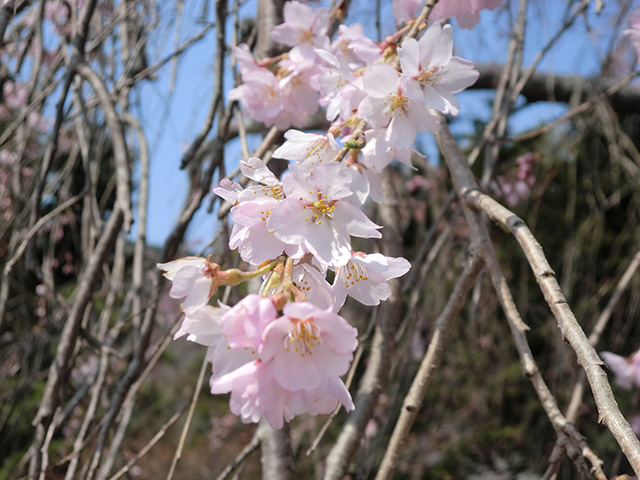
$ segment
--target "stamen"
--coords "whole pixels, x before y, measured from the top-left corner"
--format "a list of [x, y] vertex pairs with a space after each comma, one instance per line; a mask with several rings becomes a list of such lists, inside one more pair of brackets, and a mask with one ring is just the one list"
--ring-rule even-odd
[[313, 348], [321, 344], [321, 331], [319, 327], [313, 323], [313, 317], [305, 320], [295, 319], [291, 319], [296, 323], [285, 338], [284, 343], [284, 347], [285, 351], [289, 351], [292, 346], [295, 352], [299, 352], [301, 357], [307, 355], [312, 355]]

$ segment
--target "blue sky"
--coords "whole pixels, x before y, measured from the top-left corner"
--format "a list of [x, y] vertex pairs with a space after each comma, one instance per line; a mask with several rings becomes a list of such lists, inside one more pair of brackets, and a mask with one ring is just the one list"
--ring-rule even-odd
[[[211, 100], [215, 34], [212, 30], [205, 38], [195, 45], [181, 58], [173, 94], [167, 95], [172, 67], [168, 66], [159, 72], [159, 82], [146, 84], [140, 92], [140, 112], [151, 150], [150, 196], [148, 224], [148, 242], [160, 246], [171, 230], [183, 204], [187, 184], [186, 173], [179, 169], [183, 146], [192, 141], [202, 125]], [[591, 76], [599, 72], [602, 57], [611, 32], [606, 15], [599, 18], [589, 11], [590, 30], [586, 28], [583, 20], [579, 19], [573, 29], [547, 56], [540, 66], [539, 71]], [[482, 21], [472, 30], [462, 30], [453, 22], [456, 54], [477, 63], [502, 63], [506, 56], [509, 27], [509, 14], [504, 9], [482, 12]], [[541, 0], [531, 2], [525, 46], [524, 64], [529, 65], [542, 45], [559, 27], [565, 2]], [[461, 102], [460, 122], [456, 123], [454, 132], [462, 133], [470, 131], [473, 119], [487, 120], [490, 112], [486, 100], [491, 97], [486, 91], [459, 94]], [[538, 104], [525, 109], [512, 118], [512, 130], [519, 131], [529, 129], [559, 116], [565, 109], [564, 105]], [[213, 216], [200, 211], [187, 234], [189, 243], [194, 249], [207, 243], [217, 229]], [[375, 1], [354, 1], [347, 23], [360, 22], [371, 36], [375, 37]], [[204, 27], [196, 22], [201, 17], [202, 3], [187, 0], [180, 36], [184, 41]], [[172, 50], [174, 26], [168, 24], [162, 38], [155, 38], [151, 47], [151, 58], [159, 58]], [[389, 2], [381, 2], [385, 5], [382, 17], [383, 36], [394, 32]], [[240, 157], [239, 147], [232, 144], [227, 150], [227, 162], [231, 169]], [[246, 16], [256, 9], [252, 0], [243, 6], [243, 11]], [[427, 154], [433, 153], [433, 142], [426, 141]], [[174, 8], [174, 2], [167, 2], [163, 8]], [[606, 3], [610, 9], [618, 8], [611, 2]]]

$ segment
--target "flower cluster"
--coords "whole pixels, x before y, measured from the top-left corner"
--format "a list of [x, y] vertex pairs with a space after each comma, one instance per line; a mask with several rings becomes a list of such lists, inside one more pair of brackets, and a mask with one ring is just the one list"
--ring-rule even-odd
[[537, 182], [537, 178], [535, 174], [535, 166], [537, 162], [537, 158], [535, 154], [531, 152], [527, 152], [516, 159], [517, 170], [501, 175], [497, 176], [495, 180], [491, 185], [492, 190], [497, 196], [502, 197], [507, 204], [511, 207], [526, 199], [531, 195], [532, 189]]
[[[369, 199], [382, 201], [379, 172], [395, 159], [409, 165], [417, 132], [435, 132], [439, 127], [439, 114], [458, 115], [460, 106], [455, 94], [474, 83], [478, 75], [471, 62], [453, 56], [453, 28], [433, 23], [418, 40], [410, 38], [398, 44], [393, 37], [379, 45], [366, 37], [360, 25], [341, 26], [335, 40], [328, 39], [330, 11], [293, 1], [284, 5], [284, 23], [274, 28], [273, 39], [292, 48], [287, 54], [257, 62], [245, 44], [234, 49], [243, 83], [230, 92], [230, 98], [239, 101], [247, 115], [270, 126], [302, 127], [308, 116], [324, 105], [331, 126], [326, 134], [307, 133], [291, 128], [285, 134], [286, 141], [274, 151], [273, 157], [291, 161], [287, 170], [279, 179], [259, 157], [240, 162], [240, 171], [250, 182], [246, 187], [224, 178], [213, 192], [232, 204], [230, 215], [233, 225], [228, 243], [253, 270], [224, 270], [207, 259], [190, 257], [158, 265], [173, 283], [169, 295], [180, 299], [185, 318], [177, 335], [207, 346], [213, 372], [210, 383], [212, 393], [231, 393], [230, 410], [249, 423], [263, 418], [276, 429], [300, 413], [329, 413], [341, 403], [348, 411], [355, 407], [341, 377], [348, 371], [357, 343], [357, 330], [338, 314], [348, 296], [371, 307], [391, 297], [389, 281], [405, 274], [411, 268], [408, 260], [354, 250], [351, 238], [381, 238], [380, 228], [361, 209]], [[232, 307], [208, 305], [219, 285], [232, 285], [260, 276], [264, 279], [259, 294], [250, 294]]]

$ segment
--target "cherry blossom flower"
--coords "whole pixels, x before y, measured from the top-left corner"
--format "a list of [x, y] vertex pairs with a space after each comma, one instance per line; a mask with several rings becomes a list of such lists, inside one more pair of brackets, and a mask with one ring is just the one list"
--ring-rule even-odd
[[329, 41], [327, 34], [329, 26], [329, 10], [325, 8], [318, 8], [314, 11], [311, 7], [302, 3], [294, 1], [284, 3], [283, 13], [285, 22], [273, 28], [272, 38], [277, 42], [290, 46], [298, 46], [306, 52], [312, 52], [312, 47], [328, 49]]
[[309, 302], [322, 309], [333, 309], [335, 304], [335, 296], [331, 285], [327, 282], [324, 274], [318, 266], [303, 260], [294, 266], [292, 274], [293, 280], [295, 284], [306, 297]]
[[273, 361], [274, 376], [279, 385], [290, 391], [311, 390], [321, 385], [323, 377], [339, 377], [347, 372], [357, 344], [357, 332], [345, 319], [329, 310], [323, 310], [308, 302], [287, 303], [283, 310], [283, 316], [269, 325], [265, 333], [265, 340], [260, 356], [263, 362]]
[[459, 92], [471, 85], [478, 79], [479, 72], [473, 68], [473, 63], [458, 57], [452, 56], [453, 48], [453, 30], [449, 24], [442, 27], [438, 22], [429, 27], [419, 41], [411, 38], [404, 41], [398, 53], [403, 73], [411, 78], [407, 83], [407, 88], [413, 99], [421, 98], [423, 105], [427, 108], [432, 108], [447, 114], [457, 115], [459, 111], [459, 103], [454, 94]]
[[380, 179], [381, 171], [374, 168], [363, 162], [355, 162], [348, 158], [346, 165], [352, 178], [351, 184], [351, 188], [353, 195], [348, 199], [357, 206], [362, 207], [369, 198], [375, 202], [380, 202], [385, 201]]
[[628, 390], [634, 385], [640, 388], [640, 350], [629, 357], [623, 357], [610, 352], [600, 352], [600, 356], [607, 364], [610, 369], [616, 376], [616, 384], [625, 389]]
[[286, 249], [293, 256], [298, 256], [298, 248], [286, 245], [283, 241], [274, 235], [274, 230], [270, 230], [267, 225], [267, 221], [271, 213], [281, 202], [271, 199], [261, 199], [256, 201], [243, 202], [231, 209], [230, 214], [234, 223], [229, 241], [229, 249], [237, 249], [243, 260], [253, 265], [257, 265], [267, 260], [278, 257]]
[[212, 280], [216, 271], [216, 267], [204, 258], [200, 257], [187, 257], [165, 263], [158, 263], [157, 268], [165, 272], [164, 276], [173, 282], [169, 294], [173, 298], [183, 298], [181, 305], [181, 309], [186, 312], [190, 312], [198, 309], [207, 304], [208, 300], [214, 292], [214, 285]]
[[381, 228], [367, 218], [362, 211], [344, 199], [352, 194], [350, 188], [351, 176], [344, 171], [345, 167], [337, 162], [316, 167], [312, 172], [296, 164], [290, 165], [290, 171], [283, 176], [283, 185], [286, 197], [271, 213], [267, 221], [267, 228], [275, 231], [275, 235], [287, 244], [301, 244], [321, 262], [327, 265], [338, 266], [347, 262], [351, 254], [350, 235], [367, 238], [380, 238], [380, 234], [376, 229]]
[[227, 374], [239, 368], [249, 362], [255, 361], [258, 355], [249, 349], [231, 349], [226, 335], [222, 327], [222, 321], [225, 313], [229, 311], [229, 307], [215, 308], [209, 305], [205, 306], [187, 313], [179, 330], [175, 335], [174, 340], [187, 334], [187, 340], [195, 342], [208, 347], [206, 358], [212, 365], [213, 377], [217, 378]]
[[[330, 412], [341, 402], [348, 411], [355, 408], [349, 393], [339, 377], [347, 372], [357, 344], [357, 332], [343, 318], [329, 310], [325, 310], [307, 302], [286, 304], [283, 310], [283, 316], [270, 322], [276, 312], [267, 305], [271, 301], [255, 296], [243, 302], [243, 306], [234, 312], [228, 310], [222, 322], [224, 331], [228, 334], [230, 350], [259, 347], [259, 357], [221, 375], [214, 374], [210, 379], [211, 393], [231, 393], [230, 406], [232, 412], [240, 416], [243, 422], [257, 422], [264, 417], [273, 428], [281, 428], [284, 421], [289, 421], [295, 416], [305, 412], [313, 415]], [[264, 324], [268, 325], [261, 336], [260, 331]], [[235, 344], [233, 338], [239, 339]]]
[[221, 308], [216, 308], [210, 305], [206, 305], [198, 309], [192, 311], [185, 316], [180, 328], [174, 336], [174, 340], [187, 335], [187, 340], [195, 342], [206, 346], [217, 345], [223, 336], [223, 333], [220, 327], [220, 322], [224, 313], [225, 309]]
[[623, 35], [628, 37], [635, 52], [637, 61], [640, 62], [640, 9], [637, 9], [630, 17], [630, 28], [623, 31]]
[[298, 258], [304, 253], [298, 245], [288, 245], [273, 234], [274, 230], [268, 228], [266, 222], [273, 209], [277, 207], [284, 196], [282, 184], [278, 179], [258, 157], [252, 157], [245, 161], [240, 162], [240, 169], [245, 176], [255, 181], [258, 185], [251, 185], [244, 189], [239, 185], [229, 181], [221, 182], [220, 186], [214, 189], [215, 193], [236, 205], [230, 209], [231, 218], [234, 222], [229, 241], [229, 248], [238, 250], [243, 260], [248, 263], [255, 265], [277, 257], [284, 251], [291, 256]]
[[355, 251], [347, 264], [336, 269], [336, 274], [333, 286], [336, 296], [336, 304], [338, 308], [343, 305], [347, 295], [348, 295], [365, 305], [378, 305], [380, 301], [388, 299], [391, 294], [391, 290], [388, 284], [389, 280], [403, 275], [410, 269], [411, 265], [406, 259], [399, 257], [387, 257], [381, 254], [366, 254]]
[[406, 88], [411, 86], [409, 77], [402, 76], [391, 66], [384, 64], [378, 64], [366, 70], [364, 74], [364, 88], [367, 95], [358, 108], [358, 117], [365, 120], [374, 128], [387, 127], [386, 140], [393, 146], [397, 148], [408, 148], [414, 143], [417, 132], [437, 131], [439, 127], [437, 119], [427, 111], [420, 98], [409, 94]]
[[232, 349], [257, 349], [261, 343], [264, 330], [269, 324], [275, 320], [277, 316], [277, 312], [272, 302], [268, 299], [255, 294], [250, 294], [245, 297], [233, 307], [227, 310], [224, 314], [221, 320], [221, 328], [227, 338], [228, 345]]
[[288, 121], [281, 117], [283, 106], [283, 100], [278, 81], [273, 73], [265, 68], [260, 68], [252, 71], [250, 75], [245, 79], [243, 74], [243, 79], [244, 83], [229, 91], [228, 98], [231, 100], [236, 100], [241, 103], [249, 116], [258, 121], [266, 124], [270, 126], [275, 124], [279, 128], [286, 128]]
[[471, 29], [480, 21], [480, 11], [484, 9], [493, 10], [503, 5], [504, 0], [440, 0], [434, 7], [429, 17], [429, 22], [441, 22], [449, 18], [455, 17], [459, 26], [466, 29]]
[[341, 401], [347, 410], [353, 410], [354, 406], [349, 393], [339, 378], [321, 377], [316, 388], [292, 392], [282, 387], [275, 379], [275, 371], [272, 361], [266, 364], [258, 359], [220, 377], [211, 377], [210, 384], [212, 394], [231, 392], [230, 409], [233, 413], [239, 416], [244, 423], [257, 423], [263, 417], [273, 429], [282, 428], [284, 421], [289, 422], [297, 415], [307, 413], [314, 415], [331, 413]]
[[376, 63], [381, 57], [381, 50], [379, 45], [364, 35], [361, 23], [348, 26], [340, 24], [338, 37], [331, 45], [331, 50], [336, 53], [340, 53], [342, 57], [347, 61], [350, 68], [354, 70]]
[[361, 151], [364, 164], [370, 166], [379, 171], [383, 170], [387, 166], [395, 159], [412, 168], [411, 158], [413, 154], [421, 154], [411, 147], [403, 148], [399, 148], [391, 144], [386, 138], [387, 133], [385, 129], [368, 129], [365, 133], [366, 142], [365, 146]]
[[28, 92], [28, 87], [26, 83], [22, 82], [13, 82], [8, 80], [4, 82], [3, 87], [2, 97], [4, 101], [10, 108], [15, 109], [23, 107], [26, 103]]
[[327, 119], [333, 122], [339, 115], [341, 120], [346, 120], [351, 117], [361, 102], [366, 96], [364, 90], [363, 77], [354, 73], [348, 63], [340, 53], [336, 55], [324, 50], [316, 50], [316, 54], [325, 63], [325, 68], [319, 73], [317, 78], [321, 94], [319, 104], [327, 107]]
[[251, 156], [248, 160], [240, 162], [240, 168], [242, 173], [248, 178], [256, 182], [259, 185], [251, 185], [237, 195], [237, 201], [242, 202], [256, 200], [261, 198], [265, 199], [272, 198], [270, 199], [280, 200], [284, 198], [282, 184], [279, 180], [261, 159]]
[[220, 181], [219, 187], [214, 188], [213, 192], [225, 200], [233, 204], [237, 203], [238, 196], [243, 190], [242, 185], [225, 178]]
[[285, 134], [286, 142], [274, 151], [273, 157], [296, 161], [305, 167], [311, 169], [316, 166], [333, 160], [340, 150], [340, 146], [335, 140], [333, 136], [330, 132], [326, 135], [322, 135], [302, 132], [298, 130], [290, 129]]
[[285, 124], [285, 118], [288, 125], [303, 125], [308, 116], [316, 112], [318, 108], [316, 77], [319, 72], [315, 57], [304, 53], [299, 47], [295, 47], [289, 53], [288, 58], [281, 61], [279, 66], [288, 73], [279, 80], [279, 86], [283, 102], [283, 110], [280, 116], [280, 124]]

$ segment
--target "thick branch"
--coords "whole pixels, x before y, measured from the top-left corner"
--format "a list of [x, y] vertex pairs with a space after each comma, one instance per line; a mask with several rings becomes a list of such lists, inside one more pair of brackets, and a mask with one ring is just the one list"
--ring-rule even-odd
[[605, 373], [601, 367], [602, 362], [579, 325], [564, 296], [556, 279], [555, 274], [544, 255], [541, 247], [524, 222], [510, 211], [480, 191], [466, 160], [445, 123], [439, 135], [440, 143], [458, 195], [468, 206], [487, 213], [493, 220], [502, 224], [514, 235], [522, 247], [536, 279], [564, 337], [575, 351], [579, 364], [584, 368], [598, 408], [601, 422], [605, 424], [613, 434], [636, 473], [640, 473], [640, 442], [619, 410]]
[[[620, 79], [606, 78], [587, 78], [577, 75], [557, 75], [550, 73], [534, 73], [520, 93], [529, 103], [540, 102], [551, 102], [568, 103], [572, 101], [584, 102], [598, 94], [603, 93], [617, 85]], [[635, 85], [630, 85], [609, 96], [610, 102], [615, 111], [621, 114], [632, 114], [640, 111], [640, 92]], [[491, 64], [474, 65], [480, 73], [479, 80], [469, 89], [487, 89], [492, 90], [497, 88], [503, 66]]]

